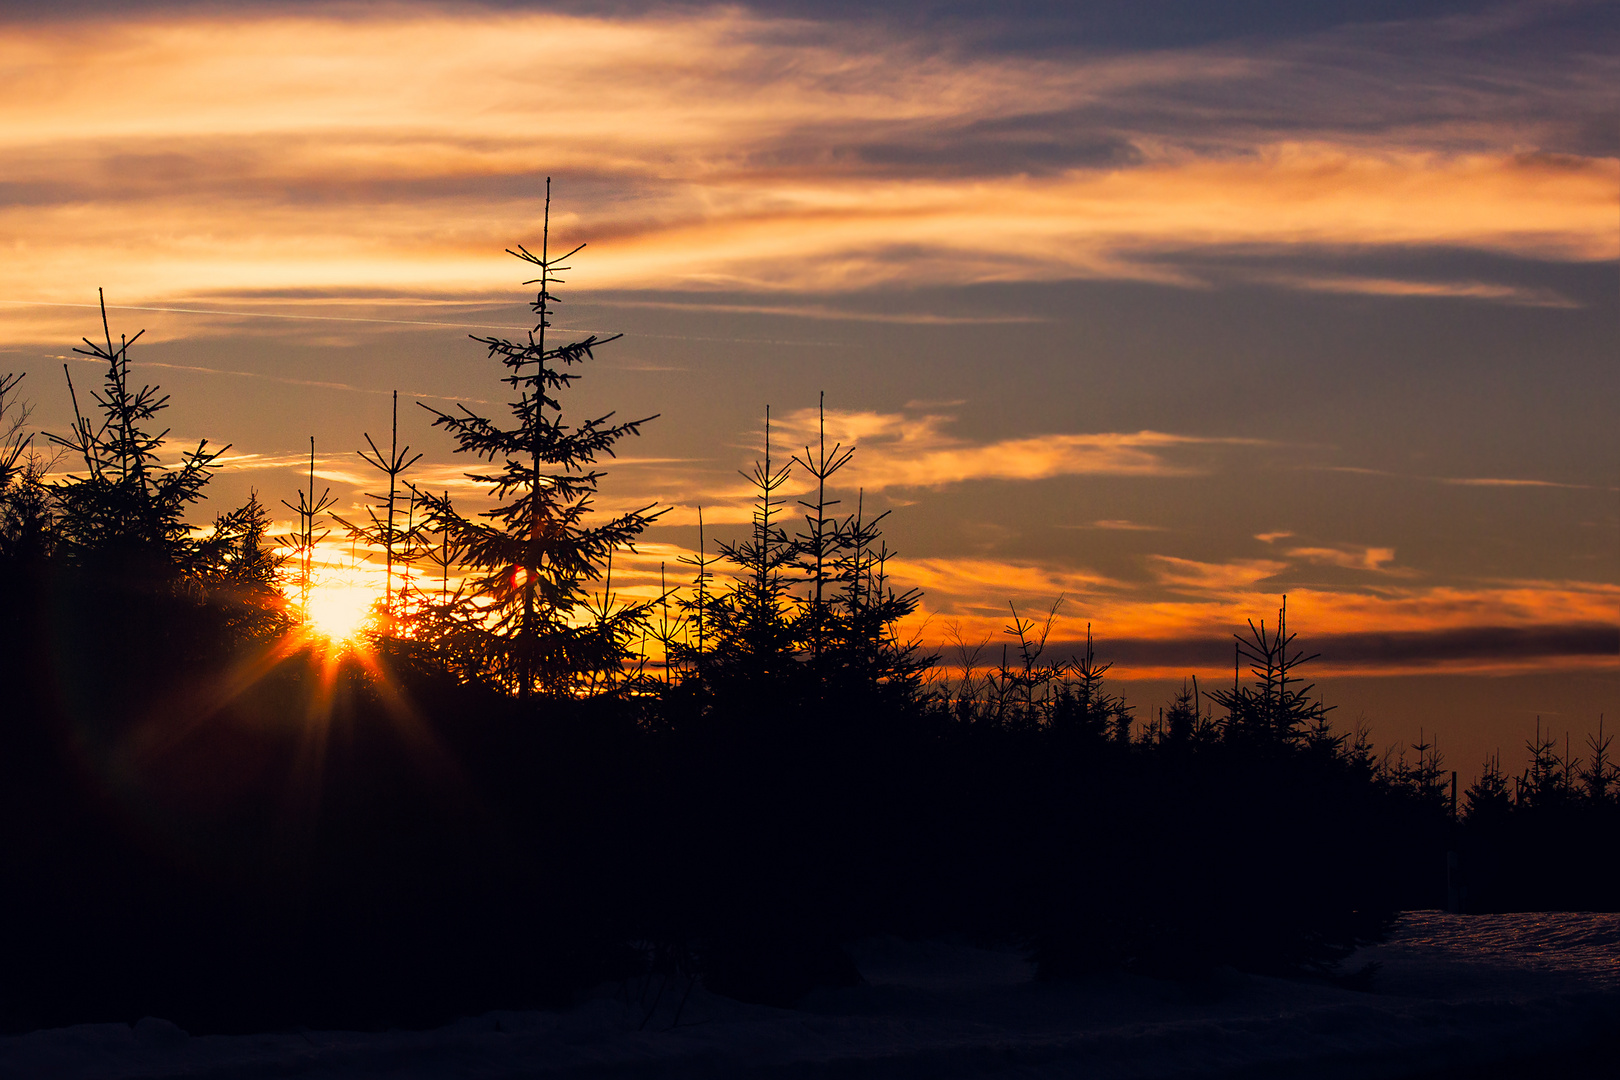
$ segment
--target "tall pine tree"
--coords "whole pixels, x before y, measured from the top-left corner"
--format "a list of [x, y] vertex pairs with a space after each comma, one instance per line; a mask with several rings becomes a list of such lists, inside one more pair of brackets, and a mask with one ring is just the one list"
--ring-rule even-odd
[[531, 307], [538, 320], [524, 342], [474, 336], [506, 370], [503, 379], [518, 395], [510, 404], [511, 426], [503, 426], [462, 406], [455, 414], [428, 409], [457, 442], [457, 450], [487, 461], [490, 467], [466, 475], [486, 488], [497, 504], [473, 518], [463, 517], [445, 496], [423, 495], [432, 527], [461, 548], [471, 603], [447, 634], [454, 636], [457, 656], [472, 657], [480, 675], [521, 696], [577, 694], [593, 683], [592, 676], [618, 669], [647, 615], [647, 605], [633, 605], [596, 618], [589, 614], [587, 585], [599, 579], [614, 550], [632, 549], [635, 538], [660, 514], [648, 506], [594, 525], [588, 523], [601, 473], [595, 466], [601, 456], [613, 457], [615, 444], [655, 417], [615, 424], [612, 413], [573, 426], [565, 421], [559, 397], [579, 376], [574, 367], [593, 358], [593, 349], [620, 336], [551, 343], [547, 335], [556, 298], [551, 292], [565, 261], [584, 247], [583, 243], [558, 257], [549, 256], [549, 178], [540, 255], [521, 246], [507, 252], [539, 269], [538, 293]]

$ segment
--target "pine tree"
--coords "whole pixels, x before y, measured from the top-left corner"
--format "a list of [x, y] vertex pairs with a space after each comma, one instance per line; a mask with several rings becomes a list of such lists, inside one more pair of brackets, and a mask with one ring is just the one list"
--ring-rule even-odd
[[382, 604], [383, 624], [390, 635], [397, 632], [396, 621], [399, 614], [394, 583], [396, 566], [407, 567], [420, 553], [420, 532], [411, 514], [403, 528], [398, 524], [401, 500], [408, 499], [410, 512], [414, 512], [417, 502], [416, 492], [400, 479], [423, 455], [410, 456], [410, 446], [399, 449], [397, 414], [398, 394], [395, 390], [392, 401], [390, 454], [385, 457], [369, 433], [363, 434], [371, 451], [357, 451], [363, 461], [388, 479], [387, 493], [365, 493], [374, 502], [366, 506], [370, 524], [352, 523], [334, 513], [332, 517], [345, 527], [351, 539], [382, 550], [385, 561], [385, 587]]
[[864, 513], [864, 492], [860, 492], [856, 512], [837, 524], [831, 549], [835, 556], [829, 583], [843, 586], [828, 606], [831, 636], [825, 647], [823, 666], [846, 683], [881, 689], [893, 699], [912, 700], [920, 687], [922, 672], [936, 664], [939, 656], [922, 652], [918, 640], [901, 640], [897, 626], [919, 607], [922, 595], [919, 589], [899, 591], [892, 587], [887, 564], [896, 556], [882, 536], [880, 525], [889, 511], [868, 519]]
[[1185, 680], [1183, 686], [1172, 701], [1168, 709], [1163, 711], [1160, 737], [1162, 741], [1179, 745], [1188, 743], [1203, 734], [1204, 719], [1201, 713], [1201, 703], [1195, 680], [1190, 687]]
[[814, 454], [806, 444], [802, 457], [796, 455], [791, 462], [803, 468], [816, 482], [816, 501], [798, 500], [805, 512], [805, 530], [796, 535], [791, 565], [804, 575], [807, 592], [801, 603], [801, 636], [807, 644], [812, 663], [819, 664], [833, 631], [828, 584], [842, 549], [850, 538], [847, 530], [829, 512], [841, 500], [828, 498], [827, 482], [853, 458], [854, 449], [837, 442], [829, 453], [825, 439], [825, 395], [823, 391], [818, 404], [818, 448]]
[[54, 499], [44, 478], [51, 462], [32, 450], [32, 433], [27, 429], [31, 411], [27, 404], [18, 400], [15, 389], [24, 375], [0, 374], [0, 559], [31, 562], [48, 555], [52, 546], [54, 529]]
[[606, 619], [583, 620], [588, 584], [599, 579], [612, 552], [632, 548], [636, 538], [658, 515], [650, 505], [596, 525], [587, 524], [602, 473], [593, 467], [601, 456], [613, 457], [615, 444], [655, 417], [615, 424], [612, 413], [572, 426], [565, 421], [559, 397], [580, 375], [572, 369], [593, 357], [594, 349], [620, 335], [552, 344], [547, 337], [559, 273], [583, 244], [558, 257], [549, 256], [549, 178], [540, 255], [520, 246], [507, 252], [540, 270], [538, 294], [531, 307], [538, 320], [524, 342], [474, 336], [507, 371], [503, 379], [518, 395], [510, 405], [513, 426], [505, 427], [464, 407], [450, 414], [423, 406], [457, 442], [457, 452], [472, 454], [493, 467], [466, 475], [485, 487], [498, 504], [472, 520], [461, 515], [446, 497], [424, 495], [430, 527], [462, 547], [470, 600], [455, 628], [461, 654], [475, 658], [477, 672], [520, 696], [576, 694], [589, 685], [591, 677], [619, 667], [647, 614], [646, 605], [623, 606]]
[[54, 486], [59, 550], [73, 563], [89, 564], [134, 581], [169, 581], [202, 576], [218, 557], [219, 539], [196, 535], [184, 517], [191, 504], [201, 499], [220, 455], [230, 447], [209, 451], [206, 441], [184, 454], [177, 468], [164, 465], [158, 457], [169, 431], [151, 432], [148, 426], [169, 403], [156, 386], [130, 387], [128, 350], [144, 332], [113, 345], [103, 296], [101, 306], [105, 346], [84, 339], [87, 348], [73, 351], [107, 363], [102, 392], [93, 395], [101, 417], [95, 421], [80, 410], [69, 372], [68, 381], [76, 423], [69, 437], [48, 437], [83, 462], [83, 471]]
[[1556, 750], [1556, 741], [1550, 729], [1544, 734], [1540, 715], [1536, 719], [1535, 738], [1525, 744], [1532, 758], [1519, 781], [1516, 801], [1519, 805], [1535, 808], [1564, 805], [1571, 800], [1572, 793], [1568, 778], [1569, 769], [1564, 759], [1560, 758]]
[[315, 440], [311, 435], [307, 490], [299, 491], [297, 505], [282, 499], [282, 504], [297, 514], [298, 524], [291, 540], [292, 555], [298, 562], [293, 584], [298, 590], [302, 617], [307, 619], [310, 593], [314, 583], [314, 554], [317, 546], [330, 532], [317, 524], [321, 516], [328, 512], [337, 500], [326, 487], [318, 498], [314, 493], [315, 469]]
[[1464, 794], [1464, 812], [1466, 821], [1471, 825], [1487, 824], [1494, 825], [1505, 819], [1511, 811], [1512, 803], [1506, 777], [1502, 771], [1499, 752], [1485, 760], [1478, 777]]
[[30, 410], [16, 401], [16, 386], [25, 375], [0, 374], [0, 492], [8, 491], [20, 472], [19, 463], [31, 442], [31, 436], [25, 431]]
[[1597, 732], [1587, 736], [1587, 746], [1591, 754], [1589, 762], [1580, 772], [1580, 779], [1585, 788], [1586, 797], [1592, 805], [1603, 805], [1613, 799], [1617, 782], [1620, 782], [1620, 769], [1610, 756], [1613, 734], [1605, 734], [1603, 728], [1603, 717], [1600, 713]]
[[230, 629], [239, 635], [262, 638], [287, 628], [286, 600], [280, 588], [281, 570], [289, 556], [267, 538], [271, 522], [268, 510], [258, 499], [256, 491], [251, 491], [247, 503], [218, 517], [208, 544], [213, 564], [206, 569], [206, 581], [213, 600], [230, 612]]
[[211, 539], [216, 561], [209, 569], [209, 578], [264, 600], [276, 593], [281, 568], [287, 559], [267, 540], [270, 521], [268, 509], [260, 502], [254, 489], [244, 505], [217, 517]]
[[[427, 597], [428, 602], [442, 606], [451, 603], [450, 577], [460, 565], [463, 553], [461, 546], [453, 541], [449, 533], [442, 529], [436, 531], [424, 526], [421, 535], [420, 552], [421, 560], [434, 570], [433, 578], [437, 578], [436, 602], [431, 595]], [[429, 495], [412, 484], [412, 497], [414, 504], [426, 507]], [[450, 493], [445, 489], [436, 502], [447, 507], [450, 503]]]
[[772, 460], [770, 413], [768, 405], [765, 413], [764, 457], [742, 474], [756, 491], [751, 530], [745, 540], [718, 544], [722, 556], [740, 570], [724, 591], [715, 597], [704, 614], [711, 639], [707, 657], [709, 674], [749, 678], [783, 675], [793, 669], [799, 638], [789, 614], [789, 584], [783, 573], [794, 564], [801, 551], [777, 521], [784, 503], [779, 493], [791, 477], [792, 463], [776, 467]]
[[[1265, 622], [1249, 620], [1249, 637], [1235, 636], [1234, 689], [1205, 692], [1210, 699], [1228, 711], [1225, 734], [1227, 739], [1284, 745], [1304, 745], [1322, 739], [1327, 733], [1325, 714], [1333, 709], [1311, 696], [1315, 685], [1304, 683], [1295, 670], [1318, 657], [1291, 650], [1298, 635], [1287, 631], [1286, 599], [1284, 595], [1275, 631], [1267, 631]], [[1237, 665], [1247, 659], [1256, 687], [1239, 686]]]
[[[707, 602], [687, 601], [689, 613], [696, 616], [704, 670], [710, 677], [806, 677], [800, 686], [839, 696], [878, 689], [898, 699], [914, 694], [922, 672], [937, 658], [922, 655], [916, 642], [900, 641], [895, 625], [916, 610], [921, 594], [915, 590], [897, 592], [889, 583], [887, 566], [893, 555], [882, 541], [880, 525], [887, 513], [867, 518], [858, 502], [856, 511], [839, 519], [830, 513], [840, 500], [829, 497], [828, 480], [852, 459], [854, 447], [826, 446], [824, 410], [820, 414], [817, 444], [778, 467], [773, 452], [770, 408], [766, 408], [764, 457], [742, 474], [754, 489], [752, 529], [744, 540], [719, 545], [721, 556], [738, 569], [729, 586]], [[798, 465], [816, 482], [814, 498], [800, 500], [805, 527], [792, 537], [779, 522], [785, 500], [781, 494]], [[708, 581], [700, 569], [699, 593]], [[701, 647], [705, 635], [711, 640], [707, 653]]]
[[711, 641], [710, 624], [715, 598], [713, 587], [715, 576], [711, 568], [723, 559], [723, 555], [709, 555], [706, 547], [702, 506], [697, 508], [698, 546], [696, 554], [679, 556], [677, 561], [693, 567], [694, 573], [691, 593], [678, 596], [676, 602], [680, 615], [680, 632], [678, 640], [671, 642], [672, 648], [666, 649], [666, 656], [672, 657], [682, 674], [687, 675], [701, 670], [707, 662]]
[[1096, 742], [1110, 735], [1120, 744], [1129, 744], [1132, 707], [1120, 696], [1106, 690], [1105, 677], [1113, 665], [1111, 661], [1101, 661], [1097, 657], [1091, 625], [1088, 621], [1084, 651], [1057, 669], [1062, 679], [1051, 707], [1052, 726], [1061, 737], [1078, 742]]

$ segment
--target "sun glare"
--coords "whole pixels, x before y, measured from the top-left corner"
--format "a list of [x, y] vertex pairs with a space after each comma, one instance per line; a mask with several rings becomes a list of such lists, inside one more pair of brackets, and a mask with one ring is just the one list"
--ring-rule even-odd
[[354, 640], [372, 614], [372, 606], [377, 599], [375, 591], [347, 581], [317, 584], [310, 592], [307, 614], [312, 630], [331, 640], [337, 642]]

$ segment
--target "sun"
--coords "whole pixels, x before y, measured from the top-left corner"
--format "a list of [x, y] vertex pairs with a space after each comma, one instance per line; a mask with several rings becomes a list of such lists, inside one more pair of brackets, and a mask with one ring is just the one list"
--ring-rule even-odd
[[373, 615], [373, 606], [377, 599], [374, 591], [358, 584], [340, 581], [317, 583], [310, 591], [306, 612], [311, 628], [321, 635], [335, 642], [353, 641]]

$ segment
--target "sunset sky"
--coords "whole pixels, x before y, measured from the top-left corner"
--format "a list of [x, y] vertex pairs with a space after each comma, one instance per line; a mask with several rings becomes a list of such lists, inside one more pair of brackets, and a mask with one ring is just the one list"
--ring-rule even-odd
[[1537, 716], [1575, 740], [1620, 710], [1620, 387], [1620, 12], [1606, 3], [920, 3], [887, 17], [848, 3], [608, 4], [56, 4], [0, 4], [0, 371], [21, 371], [41, 429], [70, 427], [63, 358], [81, 389], [98, 378], [69, 348], [99, 330], [95, 288], [105, 287], [116, 334], [146, 328], [133, 368], [172, 394], [174, 439], [233, 444], [209, 511], [245, 498], [292, 499], [311, 434], [321, 476], [352, 506], [365, 476], [354, 451], [387, 432], [389, 392], [401, 392], [402, 439], [426, 454], [415, 478], [454, 491], [465, 466], [413, 402], [498, 409], [497, 368], [466, 335], [526, 329], [527, 273], [503, 248], [538, 244], [545, 177], [554, 177], [553, 240], [590, 244], [573, 262], [558, 323], [576, 332], [617, 333], [568, 403], [574, 415], [660, 416], [609, 471], [600, 505], [672, 507], [616, 579], [644, 587], [696, 541], [696, 508], [726, 536], [748, 519], [741, 469], [758, 453], [767, 403], [783, 445], [811, 437], [818, 391], [826, 391], [829, 435], [858, 445], [845, 496], [885, 510], [898, 580], [924, 589], [927, 639], [1000, 637], [1010, 602], [1031, 614], [1067, 597], [1053, 639], [1083, 638], [1088, 620], [1143, 717], [1187, 674], [1230, 680], [1232, 630], [1274, 613], [1282, 595], [1343, 725], [1364, 714], [1380, 746], [1431, 732], [1466, 779], [1496, 747], [1513, 768]]

